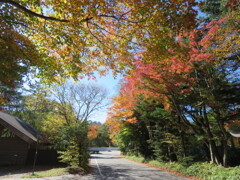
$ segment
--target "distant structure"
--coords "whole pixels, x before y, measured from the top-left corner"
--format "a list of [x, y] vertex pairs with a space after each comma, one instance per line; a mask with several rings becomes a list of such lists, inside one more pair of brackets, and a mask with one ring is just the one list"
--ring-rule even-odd
[[[36, 150], [36, 148], [40, 149], [44, 147], [47, 147], [45, 146], [51, 143], [45, 138], [31, 126], [29, 124], [22, 120], [18, 118], [1, 111], [0, 112], [0, 165], [24, 165], [29, 157], [29, 152], [32, 152]], [[31, 158], [30, 162], [34, 158], [32, 154], [30, 157]]]

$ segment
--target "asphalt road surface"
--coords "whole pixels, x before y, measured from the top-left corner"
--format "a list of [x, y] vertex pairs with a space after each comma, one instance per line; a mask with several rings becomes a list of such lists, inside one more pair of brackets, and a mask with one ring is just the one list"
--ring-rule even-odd
[[183, 177], [179, 176], [154, 168], [138, 163], [133, 162], [118, 156], [120, 153], [119, 151], [114, 151], [110, 152], [104, 151], [99, 154], [92, 154], [91, 159], [92, 172], [86, 176], [76, 175], [67, 175], [54, 177], [34, 178], [20, 178], [21, 174], [17, 177], [3, 178], [2, 179], [0, 175], [0, 179], [7, 180], [187, 180], [188, 178]]
[[91, 160], [91, 164], [93, 168], [91, 174], [87, 176], [79, 178], [85, 180], [187, 180], [188, 178], [183, 177], [179, 176], [154, 168], [138, 163], [133, 162], [128, 160], [121, 157], [115, 155], [119, 155], [119, 151], [114, 151], [110, 152], [100, 152], [100, 154], [93, 154]]

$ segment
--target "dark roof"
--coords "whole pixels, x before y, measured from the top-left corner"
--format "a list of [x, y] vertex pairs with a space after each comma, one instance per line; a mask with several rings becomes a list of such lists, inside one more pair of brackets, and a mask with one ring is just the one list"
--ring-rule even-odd
[[3, 126], [11, 131], [19, 137], [25, 141], [29, 143], [36, 143], [38, 139], [40, 141], [38, 142], [47, 143], [47, 141], [44, 137], [40, 135], [40, 133], [36, 131], [33, 127], [24, 121], [19, 118], [16, 117], [8, 114], [4, 112], [0, 111], [0, 124], [4, 125]]

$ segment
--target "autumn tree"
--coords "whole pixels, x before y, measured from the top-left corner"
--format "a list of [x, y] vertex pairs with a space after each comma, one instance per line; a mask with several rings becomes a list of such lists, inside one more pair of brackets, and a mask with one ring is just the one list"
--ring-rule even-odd
[[[144, 95], [145, 99], [154, 98], [159, 102], [163, 104], [164, 108], [170, 112], [175, 112], [176, 116], [175, 121], [179, 125], [178, 130], [182, 124], [198, 137], [205, 137], [200, 140], [209, 148], [211, 162], [227, 166], [228, 153], [227, 146], [229, 136], [223, 126], [231, 115], [232, 109], [236, 109], [236, 101], [232, 97], [236, 97], [239, 83], [237, 77], [239, 58], [238, 56], [239, 52], [238, 47], [239, 41], [238, 32], [237, 24], [234, 24], [232, 20], [237, 18], [232, 15], [239, 12], [232, 11], [229, 16], [219, 20], [212, 21], [201, 29], [200, 28], [190, 32], [182, 32], [175, 41], [176, 46], [168, 48], [169, 58], [163, 59], [159, 58], [159, 62], [147, 62], [145, 51], [140, 52], [134, 63], [135, 67], [128, 76], [125, 77], [119, 96], [114, 99], [115, 103], [111, 110], [112, 110], [110, 118], [125, 121], [132, 120], [133, 110], [140, 95]], [[226, 47], [224, 42], [229, 42], [232, 48]], [[223, 155], [219, 150], [219, 144], [221, 144]], [[140, 118], [135, 118], [134, 124], [140, 120]], [[217, 91], [217, 89], [224, 89], [225, 96], [222, 91]], [[223, 30], [232, 29], [225, 34]], [[222, 97], [229, 97], [230, 102]], [[217, 137], [220, 139], [213, 139]]]
[[104, 123], [105, 124], [101, 124], [101, 125], [98, 129], [98, 136], [95, 141], [97, 145], [97, 146], [104, 147], [115, 146], [114, 143], [111, 142], [109, 130], [107, 125]]
[[108, 130], [108, 126], [99, 122], [90, 122], [90, 128], [88, 134], [89, 139], [90, 137], [90, 147], [104, 147], [113, 146], [113, 145], [110, 139], [110, 135]]
[[34, 88], [34, 91], [32, 88], [31, 93], [30, 93], [23, 95], [22, 95], [21, 99], [17, 99], [10, 104], [10, 107], [4, 109], [16, 116], [22, 119], [27, 122], [45, 136], [47, 136], [52, 142], [54, 144], [60, 139], [59, 136], [58, 132], [60, 128], [64, 126], [64, 124], [66, 124], [64, 117], [60, 114], [58, 112], [56, 108], [58, 103], [56, 101], [52, 101], [50, 98], [50, 93], [46, 90], [44, 86], [39, 86]]
[[98, 131], [97, 133], [98, 129], [98, 125], [91, 125], [88, 132], [88, 137], [91, 141], [92, 140], [98, 137]]
[[89, 166], [88, 165], [89, 153], [88, 155], [89, 140], [88, 136], [89, 126], [89, 117], [94, 113], [104, 107], [104, 101], [107, 95], [106, 91], [102, 88], [91, 85], [77, 84], [64, 84], [53, 89], [45, 87], [39, 87], [32, 93], [24, 96], [23, 100], [19, 104], [18, 108], [15, 108], [14, 113], [16, 116], [20, 117], [28, 122], [45, 135], [49, 137], [54, 147], [60, 154], [61, 161], [66, 163], [77, 171], [87, 171]]
[[[195, 2], [188, 0], [182, 0], [178, 2], [172, 0], [164, 2], [152, 1], [147, 1], [135, 2], [127, 0], [115, 1], [77, 1], [72, 2], [64, 1], [25, 1], [1, 0], [1, 21], [5, 24], [13, 29], [15, 33], [28, 37], [35, 46], [37, 51], [41, 54], [41, 61], [38, 57], [35, 60], [37, 62], [38, 72], [42, 77], [50, 79], [52, 81], [56, 80], [57, 76], [64, 77], [71, 76], [76, 79], [79, 73], [90, 75], [95, 69], [101, 72], [105, 71], [101, 66], [113, 69], [116, 72], [120, 72], [132, 63], [132, 56], [130, 52], [141, 47], [145, 48], [152, 43], [156, 44], [155, 39], [169, 39], [172, 34], [181, 30], [184, 28], [188, 29], [195, 25], [194, 18], [196, 11], [194, 10]], [[28, 53], [29, 57], [33, 60], [33, 53]], [[26, 54], [27, 51], [22, 51]]]
[[68, 167], [70, 172], [88, 172], [89, 168], [89, 141], [87, 136], [88, 134], [89, 125], [88, 122], [84, 121], [84, 122], [73, 124], [70, 126], [65, 126], [61, 128], [59, 133], [60, 135], [60, 140], [59, 144], [62, 146], [62, 150], [64, 151], [59, 151], [60, 155], [61, 162], [67, 163], [69, 167]]
[[[63, 115], [65, 118], [67, 123], [71, 125], [71, 121], [75, 123], [78, 122], [88, 121], [89, 119], [92, 115], [106, 106], [107, 91], [103, 88], [98, 86], [88, 84], [88, 85], [80, 83], [76, 83], [72, 84], [71, 85], [70, 82], [60, 86], [56, 86], [53, 90], [53, 93], [54, 97], [59, 104], [59, 113]], [[67, 112], [70, 110], [74, 113], [74, 117], [68, 117], [68, 115], [72, 113]]]
[[31, 66], [35, 66], [37, 65], [36, 61], [41, 62], [42, 59], [39, 54], [35, 46], [29, 38], [15, 31], [14, 28], [5, 22], [0, 18], [0, 51], [1, 61], [0, 84], [0, 105], [4, 105], [9, 103], [12, 96], [11, 95], [17, 92], [17, 88], [20, 88], [24, 81], [23, 78], [32, 71]]
[[[47, 82], [58, 82], [68, 77], [72, 77], [76, 80], [79, 74], [83, 76], [93, 76], [93, 71], [98, 71], [101, 75], [105, 75], [107, 70], [112, 69], [114, 74], [129, 70], [132, 66], [133, 58], [133, 54], [140, 49], [146, 49], [146, 57], [156, 57], [160, 55], [152, 53], [165, 52], [174, 41], [176, 34], [184, 29], [192, 29], [195, 25], [195, 21], [196, 11], [194, 7], [197, 3], [191, 0], [181, 0], [177, 2], [172, 0], [162, 2], [154, 1], [145, 1], [135, 2], [129, 0], [113, 1], [108, 1], [104, 0], [98, 1], [83, 1], [77, 0], [73, 2], [63, 1], [44, 1], [0, 0], [1, 43], [1, 53], [5, 59], [1, 64], [3, 76], [4, 77], [8, 74], [8, 78], [4, 78], [0, 79], [2, 103], [3, 105], [7, 100], [6, 93], [11, 91], [7, 88], [20, 87], [24, 77], [30, 73]], [[151, 58], [147, 61], [155, 61], [157, 58]], [[167, 56], [170, 54], [166, 53], [160, 56]]]
[[59, 144], [65, 151], [61, 152], [61, 161], [69, 164], [72, 168], [76, 169], [83, 168], [84, 172], [88, 170], [88, 163], [89, 153], [88, 155], [89, 140], [97, 136], [96, 132], [96, 128], [90, 126], [90, 129], [93, 128], [90, 132], [89, 129], [89, 118], [95, 113], [105, 106], [105, 100], [107, 97], [107, 93], [105, 89], [97, 86], [91, 85], [87, 85], [79, 83], [73, 83], [67, 82], [67, 83], [57, 86], [52, 89], [52, 97], [57, 103], [56, 108], [59, 114], [64, 117], [66, 124], [60, 130], [61, 140]]
[[[232, 11], [238, 9], [240, 5], [240, 2], [237, 0], [203, 0], [199, 3], [199, 7], [202, 12], [206, 13], [208, 17], [207, 18], [209, 20], [215, 19], [221, 17], [222, 15], [226, 15], [229, 11]], [[206, 17], [204, 18], [206, 19]]]

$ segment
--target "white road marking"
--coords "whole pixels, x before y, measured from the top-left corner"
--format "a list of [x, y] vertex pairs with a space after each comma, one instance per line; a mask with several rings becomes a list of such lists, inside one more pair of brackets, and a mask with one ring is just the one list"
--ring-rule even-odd
[[100, 175], [103, 179], [103, 174], [102, 174], [99, 166], [96, 159], [94, 159], [98, 169]]

